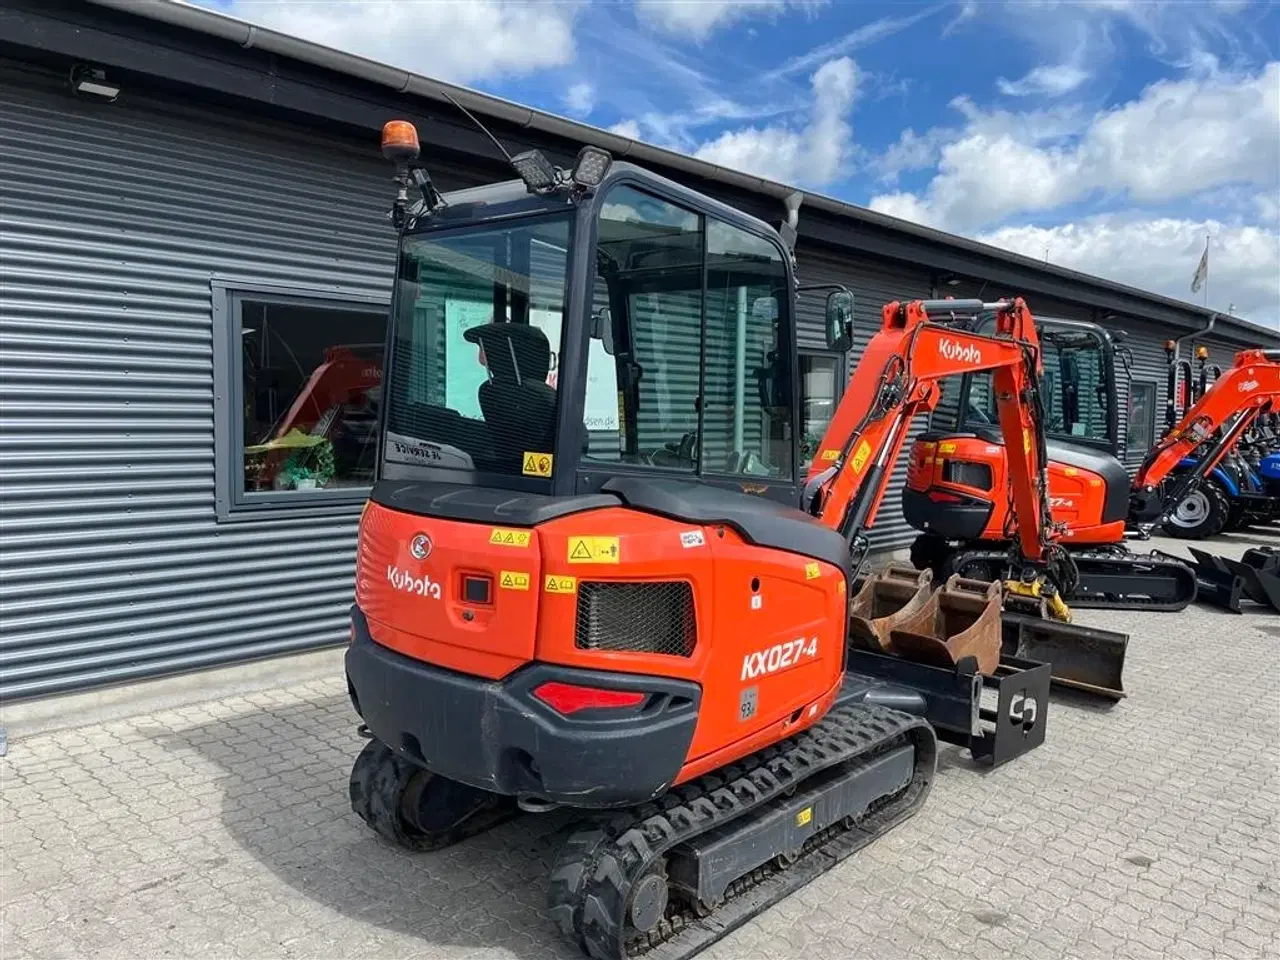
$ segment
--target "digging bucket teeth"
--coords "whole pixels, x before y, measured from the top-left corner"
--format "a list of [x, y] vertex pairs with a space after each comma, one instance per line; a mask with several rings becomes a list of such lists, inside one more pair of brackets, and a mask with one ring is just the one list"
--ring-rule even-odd
[[1066, 688], [1116, 701], [1127, 696], [1123, 688], [1122, 675], [1129, 636], [1123, 633], [1069, 623], [1049, 617], [1045, 611], [1032, 611], [1024, 604], [1006, 605], [1001, 618], [1003, 656], [1051, 664], [1051, 686]]
[[895, 653], [891, 638], [892, 631], [919, 611], [929, 600], [933, 588], [932, 572], [904, 566], [889, 566], [866, 579], [851, 601], [849, 637], [852, 645], [858, 648], [888, 654]]
[[905, 619], [890, 632], [890, 640], [895, 652], [906, 659], [936, 666], [955, 667], [965, 657], [975, 658], [978, 674], [993, 675], [998, 667], [1001, 653], [1002, 583], [966, 579], [953, 574], [939, 590], [935, 591], [915, 614]]

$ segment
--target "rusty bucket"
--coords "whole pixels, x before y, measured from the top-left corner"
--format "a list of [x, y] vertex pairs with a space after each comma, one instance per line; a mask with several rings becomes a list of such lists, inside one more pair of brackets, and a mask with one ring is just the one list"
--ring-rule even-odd
[[891, 641], [891, 631], [920, 610], [929, 599], [932, 589], [932, 571], [891, 565], [868, 578], [851, 601], [849, 636], [851, 644], [855, 647], [883, 653], [894, 653]]
[[1002, 633], [1001, 621], [1003, 592], [1001, 583], [967, 579], [953, 574], [940, 589], [933, 593], [915, 614], [902, 620], [891, 630], [890, 639], [894, 652], [906, 659], [936, 666], [953, 668], [965, 657], [975, 657], [978, 673], [994, 676], [1000, 660]]

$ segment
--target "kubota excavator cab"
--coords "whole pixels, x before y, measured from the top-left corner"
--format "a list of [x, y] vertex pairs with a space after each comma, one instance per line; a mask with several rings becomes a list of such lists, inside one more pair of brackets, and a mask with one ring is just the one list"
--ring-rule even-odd
[[[514, 161], [524, 178], [439, 196], [421, 171], [422, 205], [397, 207], [403, 222], [384, 380], [382, 446], [377, 477], [360, 529], [352, 647], [346, 660], [352, 695], [370, 732], [399, 757], [462, 785], [535, 804], [599, 807], [647, 800], [674, 784], [805, 728], [827, 711], [841, 682], [850, 555], [845, 538], [801, 511], [791, 253], [771, 226], [656, 175], [587, 148], [570, 175], [528, 157]], [[847, 301], [832, 294], [836, 319], [848, 313]]]

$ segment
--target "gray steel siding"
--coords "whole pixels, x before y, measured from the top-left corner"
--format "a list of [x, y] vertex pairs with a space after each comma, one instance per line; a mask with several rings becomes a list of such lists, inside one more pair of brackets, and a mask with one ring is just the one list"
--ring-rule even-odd
[[[927, 271], [919, 271], [887, 261], [872, 261], [849, 258], [802, 244], [797, 251], [797, 277], [801, 284], [842, 283], [855, 294], [854, 342], [847, 359], [848, 374], [852, 376], [867, 344], [880, 328], [882, 306], [888, 302], [930, 297], [931, 281]], [[869, 537], [874, 550], [892, 550], [908, 546], [918, 534], [903, 518], [901, 495], [906, 476], [907, 453], [913, 440], [927, 429], [928, 417], [920, 417], [912, 427], [895, 467]], [[800, 296], [798, 334], [801, 349], [825, 349], [824, 313], [827, 290]]]
[[4, 264], [0, 322], [0, 696], [22, 698], [343, 641], [351, 595], [356, 508], [339, 516], [215, 522], [211, 280], [221, 276], [388, 294], [394, 245], [384, 214], [391, 193], [382, 164], [317, 140], [223, 119], [127, 93], [114, 105], [84, 104], [65, 93], [62, 78], [0, 73], [0, 260]]

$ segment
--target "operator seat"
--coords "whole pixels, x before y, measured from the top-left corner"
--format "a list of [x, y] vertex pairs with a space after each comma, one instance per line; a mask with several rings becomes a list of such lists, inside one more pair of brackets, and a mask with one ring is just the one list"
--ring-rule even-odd
[[525, 452], [552, 452], [554, 439], [556, 390], [546, 383], [550, 362], [550, 346], [546, 335], [536, 326], [508, 322], [492, 322], [466, 329], [463, 338], [482, 347], [491, 378], [480, 385], [478, 393], [479, 404], [493, 441], [494, 457], [504, 469], [520, 470]]

